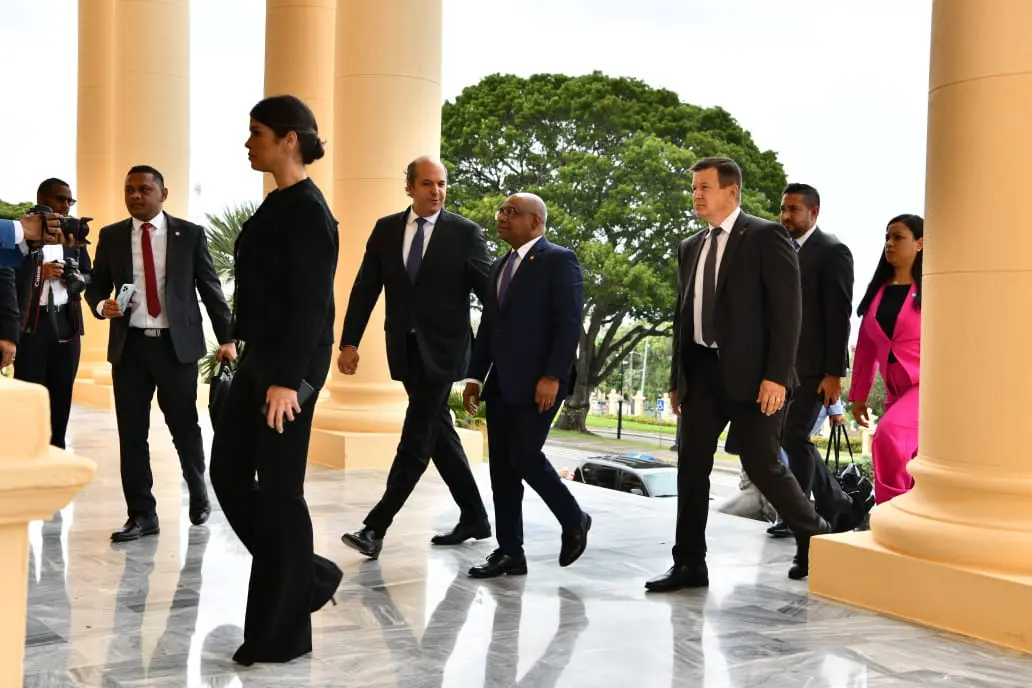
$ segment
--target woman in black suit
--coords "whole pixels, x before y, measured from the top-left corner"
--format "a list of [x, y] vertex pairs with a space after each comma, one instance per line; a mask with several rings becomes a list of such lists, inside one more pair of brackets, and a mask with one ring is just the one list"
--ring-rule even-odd
[[[334, 298], [333, 285], [338, 253], [337, 225], [320, 190], [307, 176], [305, 165], [324, 156], [313, 114], [305, 104], [291, 95], [265, 98], [252, 109], [247, 149], [253, 169], [272, 173], [278, 186], [244, 225], [235, 247], [235, 338], [245, 341], [245, 349], [216, 424], [211, 461], [211, 478], [215, 493], [231, 526], [253, 556], [244, 628], [244, 643], [232, 657], [239, 663], [285, 662], [312, 651], [311, 613], [331, 600], [343, 575], [337, 565], [313, 553], [313, 530], [303, 490], [315, 399], [328, 373], [333, 345]], [[307, 385], [315, 391], [305, 399]]]

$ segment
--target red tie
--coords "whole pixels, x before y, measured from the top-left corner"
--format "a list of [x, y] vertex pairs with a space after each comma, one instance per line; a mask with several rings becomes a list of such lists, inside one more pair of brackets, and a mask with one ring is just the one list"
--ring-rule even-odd
[[149, 222], [142, 225], [141, 243], [143, 258], [146, 295], [148, 312], [151, 317], [157, 317], [161, 312], [161, 308], [158, 293], [156, 274], [152, 250], [150, 231], [154, 228]]

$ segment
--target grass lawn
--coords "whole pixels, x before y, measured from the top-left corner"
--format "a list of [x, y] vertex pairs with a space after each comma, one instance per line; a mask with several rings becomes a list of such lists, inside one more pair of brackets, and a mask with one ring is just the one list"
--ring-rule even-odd
[[[647, 433], [659, 437], [668, 437], [672, 440], [676, 433], [676, 424], [659, 426], [650, 424], [631, 421], [625, 419], [622, 424], [622, 429], [628, 431]], [[615, 430], [617, 426], [617, 420], [605, 417], [593, 415], [587, 415], [585, 419], [585, 423], [588, 428], [598, 428]], [[726, 431], [721, 434], [720, 441], [726, 441]]]
[[[672, 436], [676, 433], [676, 424], [665, 426], [630, 421], [625, 418], [622, 423], [622, 428], [625, 430], [639, 432], [646, 432], [658, 435], [661, 434]], [[585, 419], [585, 422], [588, 427], [595, 427], [615, 430], [617, 427], [617, 421], [616, 419], [588, 414]]]

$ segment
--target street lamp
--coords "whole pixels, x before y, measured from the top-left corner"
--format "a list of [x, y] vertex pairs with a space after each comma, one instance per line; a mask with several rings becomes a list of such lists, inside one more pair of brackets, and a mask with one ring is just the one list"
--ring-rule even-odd
[[633, 356], [637, 353], [632, 350], [622, 359], [621, 364], [620, 389], [619, 392], [620, 397], [618, 401], [618, 422], [616, 438], [621, 440], [622, 430], [622, 409], [625, 397], [624, 390], [624, 385], [628, 360], [631, 359], [631, 367], [633, 373]]

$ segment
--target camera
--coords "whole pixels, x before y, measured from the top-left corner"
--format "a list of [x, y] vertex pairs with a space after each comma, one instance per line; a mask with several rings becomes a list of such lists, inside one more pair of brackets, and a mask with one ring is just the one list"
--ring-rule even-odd
[[62, 274], [60, 279], [63, 281], [68, 292], [73, 295], [81, 294], [86, 289], [86, 283], [79, 271], [79, 263], [77, 259], [70, 257], [66, 257], [63, 264]]
[[[71, 236], [75, 238], [77, 243], [84, 243], [86, 237], [89, 231], [88, 223], [94, 218], [88, 217], [79, 218], [73, 217], [62, 217], [59, 218], [62, 233], [66, 236]], [[53, 212], [49, 206], [43, 205], [36, 205], [29, 209], [28, 214], [32, 214], [45, 215]]]

